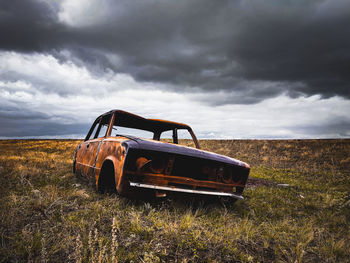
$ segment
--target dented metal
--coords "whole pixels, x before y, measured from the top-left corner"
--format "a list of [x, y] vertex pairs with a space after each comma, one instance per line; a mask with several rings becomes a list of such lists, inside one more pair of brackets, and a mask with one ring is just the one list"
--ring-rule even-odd
[[[120, 110], [114, 110], [97, 117], [84, 141], [78, 145], [75, 151], [73, 161], [73, 170], [77, 175], [88, 179], [101, 191], [116, 191], [122, 195], [132, 195], [136, 188], [144, 188], [153, 189], [158, 196], [164, 196], [157, 190], [232, 197], [238, 199], [243, 199], [242, 193], [249, 175], [250, 168], [248, 164], [232, 158], [206, 151], [200, 150], [199, 142], [191, 128], [185, 124], [161, 120], [148, 119]], [[121, 135], [111, 136], [112, 130], [116, 127], [124, 127], [147, 131], [153, 133], [153, 139], [143, 139], [128, 135]], [[187, 130], [197, 148], [194, 148], [178, 145], [178, 130]], [[173, 143], [160, 141], [161, 135], [171, 130], [173, 134]]]

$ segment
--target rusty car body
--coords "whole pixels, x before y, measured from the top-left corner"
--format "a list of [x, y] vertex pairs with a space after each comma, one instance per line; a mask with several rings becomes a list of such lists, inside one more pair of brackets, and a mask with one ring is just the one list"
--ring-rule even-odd
[[[153, 189], [157, 196], [163, 196], [170, 191], [206, 195], [210, 195], [243, 199], [242, 193], [249, 175], [250, 168], [248, 164], [229, 157], [206, 151], [200, 149], [199, 143], [191, 127], [185, 124], [155, 119], [148, 119], [120, 110], [113, 110], [99, 116], [94, 122], [83, 142], [78, 145], [74, 153], [73, 162], [73, 170], [76, 175], [89, 179], [99, 191], [115, 191], [121, 195], [129, 196], [142, 189]], [[151, 135], [151, 139], [145, 139], [134, 136], [118, 134], [112, 135], [112, 131], [126, 128], [132, 131], [145, 131]], [[188, 133], [195, 147], [180, 146], [178, 135], [179, 131]], [[172, 142], [161, 140], [166, 133], [172, 135]]]

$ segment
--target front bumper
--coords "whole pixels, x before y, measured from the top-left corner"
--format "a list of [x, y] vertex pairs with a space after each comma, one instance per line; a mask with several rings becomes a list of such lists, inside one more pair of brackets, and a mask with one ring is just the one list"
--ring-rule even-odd
[[189, 193], [197, 194], [210, 195], [218, 196], [231, 197], [237, 199], [243, 200], [244, 198], [243, 196], [233, 193], [222, 192], [214, 191], [197, 190], [193, 189], [186, 189], [168, 186], [160, 186], [148, 184], [133, 182], [129, 182], [130, 186], [135, 187], [153, 189], [158, 190], [171, 191]]

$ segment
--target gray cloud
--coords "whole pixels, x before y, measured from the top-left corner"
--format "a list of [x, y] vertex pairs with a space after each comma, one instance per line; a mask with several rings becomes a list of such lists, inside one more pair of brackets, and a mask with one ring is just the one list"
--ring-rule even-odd
[[332, 120], [325, 124], [316, 123], [312, 123], [307, 125], [306, 124], [298, 126], [289, 127], [289, 129], [293, 129], [296, 133], [304, 134], [308, 134], [308, 136], [312, 138], [312, 137], [317, 138], [321, 134], [318, 132], [322, 131], [322, 133], [327, 134], [331, 138], [335, 138], [339, 137], [346, 138], [350, 136], [350, 119], [345, 117], [339, 117], [341, 118], [336, 118]]
[[300, 1], [264, 1], [228, 0], [218, 1], [200, 0], [160, 1], [64, 0], [60, 1], [42, 0], [2, 0], [0, 6], [0, 137], [64, 136], [75, 134], [84, 136], [93, 118], [115, 106], [138, 113], [168, 119], [193, 123], [200, 137], [221, 138], [239, 137], [243, 138], [350, 137], [348, 111], [349, 111], [350, 55], [350, 2], [346, 0]]
[[51, 116], [47, 114], [40, 112], [33, 111], [26, 109], [10, 107], [2, 107], [0, 110], [0, 120], [1, 126], [0, 133], [0, 137], [23, 137], [27, 136], [32, 137], [40, 135], [43, 136], [53, 136], [81, 134], [88, 131], [90, 124], [78, 123], [63, 123], [59, 120], [63, 116]]
[[60, 32], [64, 27], [57, 21], [57, 11], [44, 2], [31, 0], [27, 1], [13, 0], [0, 1], [0, 33], [2, 37], [0, 43], [0, 47], [5, 50], [12, 50], [25, 52], [40, 51], [46, 50], [50, 51], [60, 45], [58, 43], [60, 37]]
[[185, 91], [221, 91], [239, 94], [240, 99], [212, 101], [211, 104], [253, 103], [285, 93], [292, 97], [320, 94], [323, 98], [337, 95], [350, 98], [349, 86], [350, 82], [350, 27], [350, 3], [346, 1], [293, 1], [289, 2], [271, 1], [266, 2], [238, 1], [142, 1], [135, 2], [125, 1], [103, 1], [100, 16], [96, 10], [93, 23], [83, 24], [90, 19], [91, 13], [76, 15], [76, 24], [59, 19], [64, 7], [43, 1], [5, 0], [0, 2], [0, 34], [4, 36], [0, 42], [0, 49], [22, 52], [48, 52], [63, 61], [68, 59], [79, 65], [85, 65], [95, 74], [101, 74], [108, 69], [129, 74], [139, 81], [165, 83]]

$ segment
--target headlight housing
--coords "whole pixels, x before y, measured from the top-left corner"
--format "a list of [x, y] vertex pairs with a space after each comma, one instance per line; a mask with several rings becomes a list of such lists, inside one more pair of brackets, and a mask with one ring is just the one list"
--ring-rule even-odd
[[152, 173], [159, 174], [160, 174], [164, 173], [165, 169], [167, 166], [167, 162], [165, 159], [161, 158], [148, 159], [144, 157], [139, 157], [138, 159], [137, 157], [136, 163], [137, 171], [148, 171]]

